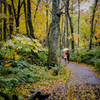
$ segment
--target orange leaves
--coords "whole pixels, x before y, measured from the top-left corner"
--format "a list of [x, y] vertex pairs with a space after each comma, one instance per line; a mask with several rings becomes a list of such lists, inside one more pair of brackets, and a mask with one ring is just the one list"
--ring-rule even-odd
[[11, 63], [7, 63], [9, 64], [5, 64], [4, 67], [7, 67], [11, 65]]
[[5, 63], [4, 67], [7, 67], [11, 65], [11, 63], [9, 63], [7, 64], [8, 61], [5, 61], [6, 65]]

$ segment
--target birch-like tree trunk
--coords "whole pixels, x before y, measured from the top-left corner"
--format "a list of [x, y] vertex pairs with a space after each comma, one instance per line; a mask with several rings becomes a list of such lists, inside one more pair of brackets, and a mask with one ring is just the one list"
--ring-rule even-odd
[[60, 32], [59, 27], [60, 17], [59, 4], [59, 0], [53, 0], [52, 3], [52, 23], [51, 32], [49, 46], [48, 60], [48, 66], [53, 66], [58, 65], [57, 53], [58, 47], [58, 40], [59, 30]]
[[92, 44], [93, 32], [93, 23], [95, 15], [97, 4], [99, 0], [95, 0], [95, 4], [94, 5], [92, 17], [91, 22], [91, 31], [90, 38], [90, 42], [89, 49], [92, 49]]

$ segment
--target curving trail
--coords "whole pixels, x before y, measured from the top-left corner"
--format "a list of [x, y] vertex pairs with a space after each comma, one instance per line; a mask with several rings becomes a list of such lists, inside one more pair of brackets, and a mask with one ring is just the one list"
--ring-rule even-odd
[[70, 63], [67, 64], [67, 66], [71, 71], [71, 79], [75, 82], [73, 83], [77, 83], [84, 84], [82, 83], [95, 84], [100, 84], [100, 77], [97, 76], [96, 73], [93, 72], [91, 67], [87, 67], [87, 66], [81, 64], [75, 63], [70, 62]]
[[[69, 68], [71, 71], [69, 82], [68, 85], [66, 82], [67, 88], [65, 88], [66, 90], [66, 94], [65, 92], [64, 98], [63, 100], [67, 100], [67, 99], [74, 100], [72, 99], [79, 100], [100, 100], [100, 77], [96, 75], [96, 74], [91, 67], [89, 67], [85, 65], [79, 64], [74, 62], [66, 63], [64, 62], [66, 61], [62, 60], [62, 64], [65, 64], [65, 66]], [[68, 98], [66, 99], [65, 98], [66, 96]]]

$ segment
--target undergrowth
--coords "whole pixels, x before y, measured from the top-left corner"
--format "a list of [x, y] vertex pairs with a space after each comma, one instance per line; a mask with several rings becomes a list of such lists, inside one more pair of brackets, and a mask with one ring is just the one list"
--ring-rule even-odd
[[73, 51], [75, 52], [70, 51], [70, 60], [72, 61], [76, 61], [80, 63], [85, 63], [86, 64], [95, 66], [95, 68], [99, 73], [100, 71], [100, 48], [95, 48], [91, 50], [82, 49], [78, 50]]

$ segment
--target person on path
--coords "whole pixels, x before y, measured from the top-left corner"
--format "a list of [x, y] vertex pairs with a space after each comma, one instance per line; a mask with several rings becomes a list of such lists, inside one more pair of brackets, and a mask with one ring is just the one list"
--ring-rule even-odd
[[65, 51], [64, 53], [64, 59], [66, 63], [67, 56]]
[[69, 50], [66, 52], [68, 62], [69, 64], [69, 59], [70, 55]]

